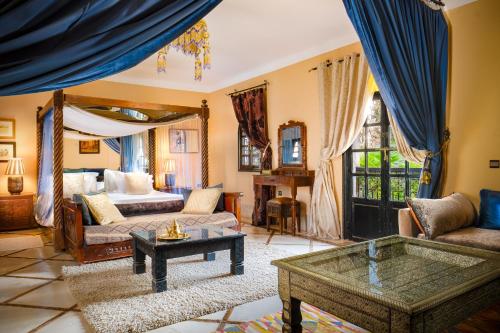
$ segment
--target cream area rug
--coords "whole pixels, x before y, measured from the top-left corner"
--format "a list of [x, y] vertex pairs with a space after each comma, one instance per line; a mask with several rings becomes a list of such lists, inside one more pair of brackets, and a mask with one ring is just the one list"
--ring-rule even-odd
[[288, 253], [270, 246], [245, 240], [245, 275], [233, 275], [229, 274], [230, 264], [229, 251], [216, 252], [216, 261], [203, 261], [200, 255], [168, 260], [167, 269], [167, 291], [160, 293], [153, 293], [151, 289], [151, 277], [150, 262], [147, 260], [147, 270], [145, 274], [136, 275], [132, 273], [132, 259], [130, 258], [79, 266], [62, 267], [64, 278], [69, 284], [72, 294], [76, 298], [85, 318], [97, 332], [141, 332], [191, 319], [277, 294], [277, 268], [270, 264], [271, 260], [287, 257]]

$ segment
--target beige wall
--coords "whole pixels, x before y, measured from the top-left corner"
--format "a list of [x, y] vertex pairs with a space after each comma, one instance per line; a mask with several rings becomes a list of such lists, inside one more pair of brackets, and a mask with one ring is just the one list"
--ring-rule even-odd
[[498, 80], [500, 76], [500, 0], [481, 0], [451, 11], [448, 15], [451, 23], [451, 70], [450, 99], [448, 116], [451, 135], [448, 158], [448, 175], [444, 193], [463, 192], [478, 205], [479, 199], [479, 190], [485, 188], [500, 190], [500, 169], [489, 169], [489, 160], [500, 159], [500, 89]]
[[[245, 220], [250, 221], [253, 207], [253, 194], [252, 175], [256, 173], [244, 172], [238, 172], [238, 152], [237, 131], [238, 125], [235, 117], [230, 98], [226, 94], [236, 89], [240, 89], [262, 83], [264, 79], [269, 81], [267, 100], [268, 110], [268, 128], [273, 151], [273, 168], [278, 166], [277, 130], [280, 124], [293, 120], [305, 122], [307, 129], [308, 168], [312, 170], [318, 167], [319, 160], [320, 144], [319, 140], [320, 124], [317, 72], [309, 72], [309, 68], [317, 66], [323, 60], [342, 57], [347, 54], [360, 51], [360, 44], [354, 44], [324, 54], [218, 91], [209, 95], [209, 103], [211, 110], [211, 116], [209, 124], [209, 146], [210, 184], [223, 182], [226, 190], [233, 191], [242, 191], [244, 195], [242, 202], [242, 215]], [[310, 201], [309, 189], [301, 188], [298, 194], [298, 200], [306, 204]], [[337, 196], [341, 198], [341, 177], [338, 177]], [[342, 174], [342, 164], [340, 159], [336, 165], [336, 172]], [[284, 189], [284, 194], [289, 193]]]
[[79, 140], [64, 139], [64, 159], [63, 164], [64, 168], [101, 168], [118, 169], [120, 166], [120, 155], [112, 150], [102, 141], [100, 143], [100, 154], [79, 154]]
[[[26, 173], [24, 177], [24, 190], [36, 192], [36, 106], [44, 106], [51, 97], [51, 92], [5, 97], [0, 97], [0, 117], [16, 119], [16, 139], [10, 141], [17, 141], [17, 157], [23, 157], [25, 161]], [[89, 96], [122, 99], [137, 101], [190, 106], [196, 107], [201, 105], [201, 100], [206, 98], [206, 94], [141, 86], [104, 81], [98, 81], [66, 89], [64, 92]], [[77, 140], [73, 145], [65, 141], [65, 147], [69, 152], [64, 161], [65, 167], [90, 166], [100, 167], [105, 165], [100, 163], [92, 165], [98, 155], [81, 155], [72, 153], [78, 151]], [[7, 176], [4, 176], [6, 164], [2, 163], [0, 167], [0, 192], [7, 192]], [[108, 163], [114, 164], [112, 154], [103, 153], [100, 157], [108, 156]], [[105, 145], [101, 143], [101, 150], [107, 151]], [[78, 157], [80, 161], [75, 161], [74, 157]]]

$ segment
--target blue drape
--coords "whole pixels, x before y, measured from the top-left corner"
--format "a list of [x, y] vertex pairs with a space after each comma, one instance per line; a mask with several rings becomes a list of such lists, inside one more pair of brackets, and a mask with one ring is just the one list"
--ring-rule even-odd
[[[145, 138], [144, 140], [145, 132], [137, 134], [121, 137], [120, 142], [121, 164], [121, 171], [126, 172], [146, 172], [144, 170], [148, 153]], [[140, 120], [146, 120], [147, 117], [143, 114], [137, 111], [128, 109], [121, 109], [120, 112], [122, 113]]]
[[119, 154], [120, 154], [120, 143], [117, 138], [109, 138], [107, 139], [103, 139], [103, 142], [111, 149], [115, 152]]
[[417, 149], [424, 149], [436, 154], [430, 161], [432, 180], [430, 185], [420, 184], [418, 197], [430, 198], [438, 196], [442, 162], [439, 152], [442, 142], [445, 123], [448, 56], [448, 28], [443, 13], [432, 9], [419, 0], [396, 1], [392, 0], [343, 0], [347, 12], [358, 34], [372, 72], [383, 99], [409, 145]]
[[96, 80], [123, 71], [136, 65], [177, 37], [202, 18], [222, 0], [151, 0], [145, 1], [121, 0], [27, 0], [25, 1], [0, 1], [0, 95], [9, 95], [24, 94], [58, 89]]
[[38, 175], [37, 196], [35, 211], [35, 220], [41, 225], [49, 227], [53, 226], [54, 208], [53, 204], [54, 200], [53, 185], [53, 133], [54, 123], [53, 110], [51, 109], [45, 116], [43, 120], [42, 145], [41, 150], [41, 158]]

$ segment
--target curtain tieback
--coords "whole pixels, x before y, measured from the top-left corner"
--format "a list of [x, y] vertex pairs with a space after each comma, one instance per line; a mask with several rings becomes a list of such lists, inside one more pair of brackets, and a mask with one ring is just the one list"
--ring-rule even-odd
[[271, 142], [270, 144], [270, 141], [269, 141], [263, 150], [262, 156], [262, 160], [264, 160], [266, 156], [267, 151], [270, 146]]
[[446, 128], [443, 132], [443, 140], [440, 146], [440, 148], [437, 152], [427, 151], [422, 171], [422, 174], [420, 180], [420, 184], [428, 185], [431, 184], [432, 178], [432, 176], [430, 166], [431, 161], [433, 157], [440, 155], [447, 146], [449, 142], [450, 138], [450, 132], [448, 128]]

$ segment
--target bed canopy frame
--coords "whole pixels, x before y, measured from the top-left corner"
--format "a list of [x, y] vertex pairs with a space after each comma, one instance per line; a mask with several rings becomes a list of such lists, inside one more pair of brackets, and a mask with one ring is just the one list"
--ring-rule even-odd
[[[193, 107], [140, 102], [66, 94], [61, 90], [56, 90], [51, 98], [44, 107], [38, 107], [37, 116], [37, 174], [40, 169], [43, 132], [43, 120], [50, 110], [53, 109], [53, 152], [52, 156], [53, 168], [53, 191], [54, 199], [53, 206], [54, 216], [53, 220], [54, 226], [54, 247], [59, 250], [64, 249], [63, 199], [63, 140], [64, 136], [63, 109], [66, 104], [74, 105], [94, 114], [125, 122], [144, 123], [152, 125], [156, 123], [176, 122], [197, 115], [201, 120], [201, 157], [202, 187], [206, 188], [208, 184], [208, 129], [209, 109], [206, 100], [202, 100], [201, 107]], [[148, 134], [149, 150], [148, 154], [149, 164], [149, 172], [155, 180], [156, 168], [156, 128], [150, 128]], [[113, 111], [111, 108], [129, 109], [137, 111], [148, 116], [148, 120], [144, 121]]]

